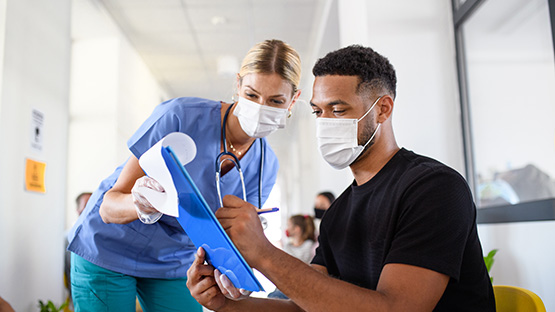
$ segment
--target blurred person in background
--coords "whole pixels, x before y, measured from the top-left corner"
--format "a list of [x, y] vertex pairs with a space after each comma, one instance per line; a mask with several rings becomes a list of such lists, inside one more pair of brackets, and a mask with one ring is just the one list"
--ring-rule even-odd
[[315, 218], [321, 220], [324, 214], [334, 201], [335, 200], [335, 196], [331, 192], [327, 191], [319, 193], [316, 197], [315, 200], [314, 208]]
[[[313, 218], [308, 215], [295, 215], [288, 218], [287, 227], [285, 233], [288, 240], [284, 246], [283, 250], [289, 254], [308, 264], [309, 264], [314, 256], [315, 248], [315, 228]], [[268, 298], [288, 299], [277, 287], [276, 290], [269, 294]]]

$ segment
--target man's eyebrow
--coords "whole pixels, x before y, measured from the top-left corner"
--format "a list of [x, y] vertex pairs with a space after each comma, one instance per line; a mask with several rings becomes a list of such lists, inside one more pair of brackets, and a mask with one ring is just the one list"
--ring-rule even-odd
[[[343, 105], [348, 105], [350, 104], [342, 100], [337, 100], [330, 102], [324, 105], [326, 106]], [[311, 106], [316, 106], [316, 107], [318, 106], [311, 102], [310, 103]]]

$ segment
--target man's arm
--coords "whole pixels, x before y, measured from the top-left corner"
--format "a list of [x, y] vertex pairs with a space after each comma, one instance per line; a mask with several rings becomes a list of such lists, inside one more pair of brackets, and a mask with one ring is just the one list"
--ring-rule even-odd
[[[344, 311], [348, 310], [367, 311], [431, 311], [440, 299], [447, 285], [449, 277], [431, 270], [405, 264], [388, 264], [383, 268], [376, 291], [367, 289], [327, 276], [323, 267], [315, 265], [316, 270], [273, 246], [265, 237], [254, 207], [236, 197], [227, 195], [224, 199], [224, 207], [219, 209], [216, 214], [222, 225], [248, 263], [267, 277], [286, 295], [297, 305], [305, 311]], [[272, 311], [277, 303], [273, 301], [250, 300], [225, 305], [225, 310], [233, 311], [240, 306], [242, 311], [249, 311], [253, 302], [262, 302], [265, 310]], [[288, 303], [286, 311], [297, 311], [293, 303]]]

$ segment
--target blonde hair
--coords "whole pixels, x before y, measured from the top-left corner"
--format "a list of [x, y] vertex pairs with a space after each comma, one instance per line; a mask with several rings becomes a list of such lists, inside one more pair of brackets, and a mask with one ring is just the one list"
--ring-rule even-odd
[[257, 44], [250, 49], [242, 62], [239, 74], [240, 78], [240, 83], [242, 83], [242, 78], [247, 75], [253, 73], [271, 74], [276, 73], [292, 85], [293, 94], [297, 91], [300, 83], [301, 71], [301, 62], [298, 53], [289, 45], [282, 40], [266, 40]]

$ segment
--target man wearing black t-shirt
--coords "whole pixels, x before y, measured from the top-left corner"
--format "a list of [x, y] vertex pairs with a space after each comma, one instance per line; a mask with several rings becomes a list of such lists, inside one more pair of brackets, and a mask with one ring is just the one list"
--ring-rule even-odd
[[457, 172], [439, 162], [398, 147], [394, 136], [391, 119], [396, 89], [395, 71], [388, 60], [371, 49], [358, 46], [350, 46], [328, 54], [313, 67], [315, 78], [311, 105], [317, 118], [317, 139], [322, 156], [333, 167], [339, 169], [350, 166], [355, 180], [329, 208], [321, 223], [319, 245], [310, 267], [273, 246], [265, 237], [254, 207], [236, 197], [226, 195], [223, 206], [216, 214], [222, 225], [249, 264], [264, 274], [291, 300], [272, 300], [256, 298], [233, 300], [244, 296], [223, 277], [214, 278], [214, 268], [204, 264], [204, 251], [200, 249], [188, 275], [188, 285], [193, 296], [208, 309], [221, 311], [495, 311], [495, 302], [492, 288], [484, 262], [476, 226], [476, 210], [467, 183]]

